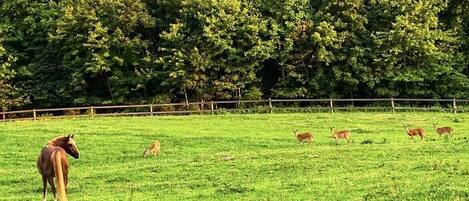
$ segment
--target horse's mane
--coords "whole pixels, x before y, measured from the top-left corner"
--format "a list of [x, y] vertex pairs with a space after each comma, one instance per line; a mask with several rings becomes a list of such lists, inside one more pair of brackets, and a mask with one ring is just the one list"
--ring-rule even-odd
[[59, 146], [62, 142], [63, 144], [64, 139], [65, 141], [67, 137], [61, 136], [57, 137], [56, 137], [51, 140], [47, 142], [47, 146]]

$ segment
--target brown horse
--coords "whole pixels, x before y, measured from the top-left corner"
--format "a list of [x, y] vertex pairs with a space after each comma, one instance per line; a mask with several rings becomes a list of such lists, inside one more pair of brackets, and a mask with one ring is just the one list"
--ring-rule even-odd
[[42, 200], [45, 201], [46, 199], [47, 181], [51, 187], [51, 190], [54, 196], [54, 200], [56, 200], [56, 190], [54, 182], [54, 177], [56, 177], [56, 181], [58, 189], [58, 195], [59, 201], [67, 201], [66, 194], [66, 189], [68, 181], [68, 163], [66, 153], [77, 159], [79, 158], [79, 152], [77, 148], [73, 139], [74, 135], [70, 135], [62, 137], [57, 137], [49, 141], [46, 146], [41, 151], [37, 163], [37, 167], [39, 172], [42, 176], [43, 184], [43, 196]]

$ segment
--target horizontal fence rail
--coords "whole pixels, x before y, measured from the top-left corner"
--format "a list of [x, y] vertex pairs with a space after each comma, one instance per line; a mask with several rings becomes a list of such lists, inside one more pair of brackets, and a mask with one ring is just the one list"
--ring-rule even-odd
[[127, 116], [148, 115], [152, 116], [163, 115], [206, 114], [218, 114], [228, 112], [261, 112], [268, 113], [304, 110], [317, 111], [329, 111], [333, 114], [335, 111], [350, 110], [369, 110], [390, 111], [394, 113], [400, 110], [440, 111], [457, 113], [469, 111], [469, 99], [428, 99], [394, 98], [356, 99], [354, 98], [346, 99], [278, 99], [256, 100], [213, 101], [204, 102], [174, 103], [152, 104], [99, 106], [41, 109], [37, 109], [13, 111], [0, 111], [1, 121], [7, 121], [23, 119], [57, 118], [70, 116], [85, 117], [87, 116], [93, 118], [97, 116]]

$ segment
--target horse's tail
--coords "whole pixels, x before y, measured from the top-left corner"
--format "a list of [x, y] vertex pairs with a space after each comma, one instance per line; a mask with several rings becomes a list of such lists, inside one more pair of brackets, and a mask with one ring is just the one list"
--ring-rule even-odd
[[61, 153], [60, 151], [56, 151], [55, 154], [55, 171], [57, 182], [58, 201], [67, 201], [66, 193], [65, 188], [63, 173], [61, 161]]

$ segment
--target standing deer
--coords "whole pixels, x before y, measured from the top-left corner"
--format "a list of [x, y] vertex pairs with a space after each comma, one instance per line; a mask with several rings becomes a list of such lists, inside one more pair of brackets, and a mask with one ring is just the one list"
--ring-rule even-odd
[[335, 139], [337, 145], [339, 143], [338, 139], [346, 139], [348, 144], [350, 144], [350, 131], [348, 130], [344, 130], [337, 132], [335, 132], [335, 128], [333, 127], [331, 127], [331, 137]]
[[453, 135], [453, 128], [449, 127], [442, 127], [438, 128], [435, 123], [434, 125], [433, 123], [433, 126], [435, 130], [439, 135], [440, 137], [444, 134], [446, 134], [450, 136], [451, 138]]
[[311, 143], [313, 139], [313, 135], [309, 132], [308, 132], [297, 134], [298, 130], [294, 130], [293, 133], [295, 137], [296, 137], [298, 141], [302, 143], [306, 142]]
[[421, 139], [422, 140], [424, 139], [425, 135], [425, 130], [422, 128], [409, 129], [408, 126], [409, 125], [404, 125], [405, 130], [406, 128], [406, 133], [413, 139], [414, 139], [413, 137], [418, 135]]

